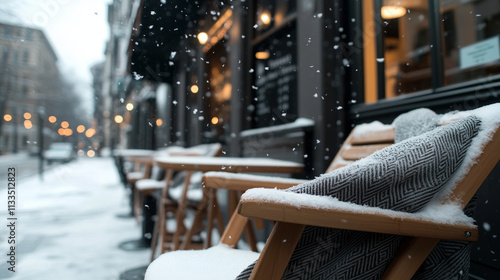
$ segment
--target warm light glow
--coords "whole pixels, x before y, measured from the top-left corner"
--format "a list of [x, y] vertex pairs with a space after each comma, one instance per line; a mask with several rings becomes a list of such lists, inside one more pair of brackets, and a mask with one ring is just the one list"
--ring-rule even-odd
[[77, 153], [78, 156], [81, 157], [85, 155], [85, 152], [81, 149], [79, 149]]
[[270, 53], [265, 51], [261, 51], [263, 52], [257, 52], [255, 55], [256, 59], [262, 59], [260, 60], [268, 59], [270, 57]]
[[64, 136], [71, 136], [73, 134], [73, 130], [68, 128], [66, 129], [64, 129]]
[[33, 126], [32, 122], [29, 120], [25, 120], [24, 123], [24, 127], [27, 129], [31, 129]]
[[12, 120], [12, 116], [9, 114], [5, 114], [4, 116], [4, 120], [7, 122], [11, 121]]
[[128, 111], [132, 111], [134, 109], [134, 105], [132, 103], [128, 103], [126, 106], [126, 108]]
[[163, 122], [163, 120], [159, 118], [156, 120], [156, 124], [158, 127], [162, 126]]
[[94, 136], [96, 133], [95, 129], [91, 128], [89, 128], [86, 132], [86, 137], [90, 138]]
[[61, 123], [61, 127], [64, 128], [68, 128], [69, 127], [69, 123], [66, 121], [64, 121]]
[[123, 122], [123, 117], [120, 115], [116, 115], [114, 119], [117, 124], [119, 124]]
[[191, 92], [196, 94], [197, 92], [198, 94], [199, 89], [200, 88], [196, 85], [192, 85], [191, 88]]
[[381, 9], [381, 15], [383, 19], [393, 19], [401, 17], [405, 15], [407, 11], [406, 10], [404, 7], [396, 6], [383, 6]]
[[63, 128], [59, 128], [58, 130], [58, 134], [62, 136], [64, 136], [65, 132], [65, 129]]
[[83, 133], [85, 130], [85, 126], [81, 125], [80, 124], [77, 128], [77, 132], [79, 133]]
[[203, 45], [207, 43], [208, 39], [208, 34], [205, 32], [200, 32], [197, 36], [198, 39], [200, 43], [201, 44]]
[[48, 120], [49, 120], [50, 123], [55, 123], [57, 120], [58, 119], [54, 116], [49, 116]]
[[25, 119], [29, 120], [29, 118], [30, 120], [32, 116], [29, 112], [25, 112], [27, 113], [23, 113], [25, 114], [23, 115]]
[[213, 117], [211, 121], [211, 123], [215, 125], [219, 123], [219, 119], [217, 117]]
[[264, 25], [269, 25], [271, 22], [271, 17], [269, 13], [268, 12], [264, 12], [260, 15], [260, 19]]
[[91, 158], [95, 156], [95, 151], [91, 150], [90, 149], [87, 153], [87, 156]]

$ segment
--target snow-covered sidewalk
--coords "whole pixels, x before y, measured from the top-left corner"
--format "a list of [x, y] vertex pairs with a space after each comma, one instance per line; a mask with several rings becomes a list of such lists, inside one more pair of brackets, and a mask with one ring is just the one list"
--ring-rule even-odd
[[[92, 159], [80, 159], [69, 164], [59, 166], [46, 173], [42, 182], [37, 176], [15, 181], [15, 196], [16, 202], [14, 216], [9, 215], [8, 208], [8, 194], [9, 188], [2, 188], [0, 198], [0, 272], [0, 278], [19, 280], [69, 279], [73, 280], [104, 279], [117, 280], [122, 271], [147, 264], [149, 260], [150, 250], [124, 251], [118, 248], [120, 242], [139, 238], [140, 229], [132, 218], [124, 219], [116, 216], [129, 211], [125, 190], [121, 184], [115, 167], [111, 158], [94, 158]], [[9, 263], [11, 256], [11, 246], [15, 246], [15, 261]], [[8, 270], [15, 265], [15, 273]], [[11, 232], [9, 226], [15, 228], [15, 232]], [[8, 185], [7, 181], [0, 184]]]

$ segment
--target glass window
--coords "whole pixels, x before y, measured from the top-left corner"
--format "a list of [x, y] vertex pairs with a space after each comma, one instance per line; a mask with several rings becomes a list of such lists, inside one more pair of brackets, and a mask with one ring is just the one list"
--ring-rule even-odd
[[443, 50], [444, 85], [449, 85], [480, 78], [500, 73], [500, 66], [499, 62], [500, 56], [500, 6], [497, 0], [474, 0], [470, 1], [450, 0], [440, 1], [440, 9], [441, 27], [443, 34], [442, 40]]
[[293, 15], [296, 11], [296, 1], [276, 0], [260, 0], [256, 2], [256, 8], [255, 23], [254, 28], [257, 34], [254, 34], [257, 36], [264, 33], [270, 29], [282, 25], [286, 21], [287, 17]]
[[[497, 0], [442, 0], [438, 2], [423, 0], [365, 0], [362, 5], [364, 42], [364, 53], [365, 104], [381, 100], [418, 92], [433, 92], [442, 87], [500, 74], [500, 7]], [[434, 3], [430, 8], [429, 3]]]
[[[383, 38], [384, 52], [385, 72], [385, 82], [386, 98], [389, 98], [401, 95], [431, 88], [431, 69], [428, 9], [428, 1], [392, 1], [384, 0], [381, 9], [381, 15], [383, 23]], [[378, 62], [383, 61], [379, 57]]]
[[254, 91], [254, 119], [256, 127], [263, 127], [291, 122], [295, 120], [297, 116], [297, 59], [296, 32], [295, 23], [282, 29], [274, 34], [254, 47], [254, 64], [252, 72], [254, 79], [254, 83], [252, 87]]

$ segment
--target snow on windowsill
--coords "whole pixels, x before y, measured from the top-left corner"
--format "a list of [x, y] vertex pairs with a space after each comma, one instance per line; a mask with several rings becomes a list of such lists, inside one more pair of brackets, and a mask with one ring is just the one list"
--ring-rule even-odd
[[277, 125], [268, 127], [252, 129], [246, 130], [241, 132], [241, 137], [247, 137], [255, 135], [273, 133], [289, 130], [297, 128], [309, 127], [314, 125], [314, 121], [309, 119], [303, 118], [298, 118], [298, 119], [291, 123], [281, 125]]

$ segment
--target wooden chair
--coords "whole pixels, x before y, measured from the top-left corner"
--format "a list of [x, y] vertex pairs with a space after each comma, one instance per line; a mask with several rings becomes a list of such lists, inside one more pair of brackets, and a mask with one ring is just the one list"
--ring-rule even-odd
[[[238, 212], [234, 213], [218, 245], [207, 250], [167, 253], [151, 264], [146, 275], [146, 280], [159, 279], [163, 269], [165, 275], [175, 275], [175, 271], [183, 270], [186, 264], [174, 261], [182, 254], [190, 258], [194, 264], [201, 259], [216, 272], [230, 266], [235, 268], [227, 278], [234, 279], [241, 268], [251, 263], [252, 258], [258, 258], [250, 279], [280, 279], [301, 236], [306, 225], [408, 236], [406, 241], [384, 274], [383, 279], [410, 279], [436, 245], [440, 239], [475, 241], [478, 237], [477, 227], [472, 225], [460, 225], [423, 218], [417, 214], [404, 213], [399, 216], [374, 209], [374, 212], [360, 213], [347, 208], [327, 209], [319, 209], [315, 206], [300, 205], [300, 208], [292, 204], [254, 197], [250, 194], [240, 201]], [[500, 131], [497, 126], [491, 138], [482, 148], [482, 153], [475, 159], [475, 163], [461, 180], [457, 181], [452, 193], [441, 201], [444, 204], [457, 204], [463, 208], [468, 203], [482, 183], [500, 159]], [[394, 128], [389, 128], [358, 133], [358, 128], [354, 129], [329, 167], [328, 171], [345, 165], [352, 161], [369, 155], [377, 150], [390, 145], [394, 140]], [[225, 248], [235, 248], [239, 239], [245, 228], [249, 218], [265, 219], [277, 222], [261, 254], [256, 253], [243, 258], [240, 265], [234, 255], [242, 254], [241, 250], [226, 250]], [[207, 187], [245, 190], [252, 186], [287, 188], [296, 183], [277, 180], [263, 184], [258, 182], [263, 178], [242, 178], [223, 176], [218, 177], [214, 175], [204, 181]], [[229, 254], [226, 259], [235, 260], [231, 264], [221, 263], [216, 255]], [[203, 272], [213, 276], [213, 272]], [[225, 279], [222, 272], [220, 279]]]
[[[177, 235], [182, 235], [187, 231], [181, 222], [177, 224], [179, 228], [172, 232], [167, 229], [167, 219], [171, 216], [175, 216], [178, 212], [179, 207], [184, 208], [188, 208], [196, 210], [201, 200], [198, 194], [203, 190], [196, 190], [188, 192], [189, 186], [191, 183], [191, 177], [195, 174], [192, 172], [185, 172], [177, 175], [181, 175], [185, 178], [182, 186], [173, 186], [174, 173], [178, 170], [167, 169], [165, 173], [165, 179], [154, 184], [148, 184], [147, 188], [141, 188], [141, 193], [150, 195], [154, 192], [161, 189], [161, 193], [159, 197], [157, 212], [157, 220], [153, 232], [151, 248], [151, 261], [155, 258], [158, 244], [160, 248], [160, 253], [175, 249], [174, 238]], [[218, 143], [212, 144], [205, 144], [192, 147], [172, 154], [172, 156], [195, 156], [218, 157], [222, 152], [222, 146]], [[186, 190], [186, 193], [177, 192], [173, 195], [172, 189], [176, 187], [177, 190]], [[181, 196], [188, 198], [183, 204], [181, 201]]]
[[[219, 153], [220, 147], [218, 143], [217, 145], [213, 147], [205, 145], [194, 146], [189, 148], [185, 148], [177, 146], [168, 147], [152, 154], [148, 157], [132, 157], [131, 160], [137, 164], [144, 166], [145, 171], [139, 179], [135, 181], [133, 185], [134, 201], [134, 209], [135, 217], [139, 223], [143, 206], [143, 201], [145, 197], [149, 196], [165, 187], [166, 174], [161, 169], [154, 165], [155, 158], [169, 156], [202, 156], [207, 153], [211, 154], [214, 153]], [[212, 147], [215, 151], [211, 151]]]

